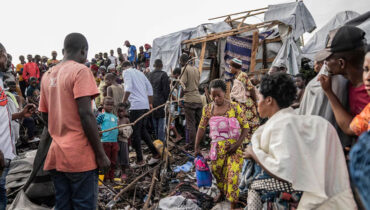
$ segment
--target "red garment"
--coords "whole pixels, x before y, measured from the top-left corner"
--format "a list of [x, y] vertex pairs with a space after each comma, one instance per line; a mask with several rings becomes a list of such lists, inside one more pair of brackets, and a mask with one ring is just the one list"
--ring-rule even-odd
[[348, 95], [349, 93], [349, 99], [350, 111], [353, 116], [355, 116], [361, 113], [361, 111], [365, 108], [368, 103], [370, 103], [370, 97], [367, 92], [365, 88], [365, 85], [362, 85], [358, 87], [353, 87], [350, 83], [349, 86], [349, 90]]
[[104, 178], [105, 180], [110, 179], [114, 179], [114, 172], [116, 167], [117, 159], [119, 148], [119, 147], [117, 142], [102, 142], [103, 147], [105, 152], [109, 159], [110, 159], [111, 163], [110, 167], [109, 172], [106, 173]]
[[99, 69], [99, 68], [96, 64], [93, 64], [93, 66], [92, 64], [90, 68], [92, 68], [90, 69], [97, 72]]
[[40, 74], [39, 68], [36, 63], [33, 62], [29, 62], [24, 65], [23, 70], [22, 78], [27, 82], [30, 77], [36, 77], [39, 82]]

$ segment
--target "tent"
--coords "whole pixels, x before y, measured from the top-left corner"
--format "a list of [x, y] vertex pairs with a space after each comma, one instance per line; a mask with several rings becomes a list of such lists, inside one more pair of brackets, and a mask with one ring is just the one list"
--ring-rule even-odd
[[[227, 76], [227, 65], [226, 61], [231, 58], [233, 53], [228, 53], [228, 42], [241, 43], [245, 47], [245, 51], [250, 51], [243, 63], [246, 67], [246, 71], [250, 74], [257, 74], [266, 72], [271, 65], [284, 65], [288, 67], [289, 73], [294, 74], [298, 73], [300, 65], [301, 52], [299, 39], [303, 33], [312, 31], [316, 26], [312, 16], [301, 0], [297, 2], [273, 5], [264, 8], [226, 15], [210, 19], [208, 20], [213, 20], [225, 18], [223, 22], [203, 24], [199, 26], [174, 33], [154, 39], [153, 43], [150, 66], [154, 63], [155, 59], [162, 59], [164, 66], [164, 70], [169, 74], [178, 64], [178, 59], [183, 49], [190, 49], [192, 55], [198, 58], [194, 65], [202, 72], [201, 82], [205, 82], [210, 79]], [[264, 14], [264, 21], [256, 24], [251, 24], [245, 23], [245, 20], [250, 17]]]
[[319, 51], [325, 47], [326, 38], [328, 33], [332, 30], [344, 25], [353, 25], [358, 27], [362, 29], [366, 32], [366, 38], [369, 45], [370, 41], [370, 12], [365, 13], [362, 15], [352, 11], [344, 11], [338, 13], [326, 24], [318, 31], [314, 35], [306, 44], [302, 49], [303, 56], [310, 59], [310, 60], [314, 60], [314, 55]]

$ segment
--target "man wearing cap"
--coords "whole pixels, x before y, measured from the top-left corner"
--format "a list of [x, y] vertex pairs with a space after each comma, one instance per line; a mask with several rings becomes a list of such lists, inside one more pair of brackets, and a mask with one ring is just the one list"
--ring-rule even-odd
[[[339, 126], [343, 132], [349, 135], [354, 135], [353, 131], [349, 127], [349, 126], [354, 116], [360, 113], [363, 109], [370, 101], [370, 96], [368, 95], [362, 80], [363, 67], [366, 45], [365, 32], [357, 27], [351, 26], [344, 26], [337, 29], [330, 31], [327, 38], [326, 48], [319, 52], [317, 57], [321, 60], [324, 60], [328, 68], [329, 76], [325, 75], [320, 75], [318, 79], [319, 80], [324, 91], [329, 100], [334, 113], [335, 118]], [[331, 87], [331, 75], [342, 75], [349, 80], [348, 91], [348, 98], [350, 110], [349, 113], [340, 102], [334, 93]]]
[[[326, 64], [323, 68], [324, 61], [319, 58], [315, 55], [315, 71], [317, 71], [317, 76], [310, 81], [307, 85], [301, 101], [300, 105], [298, 109], [298, 114], [303, 115], [315, 115], [323, 117], [327, 120], [335, 127], [343, 147], [352, 145], [352, 137], [345, 134], [339, 127], [335, 119], [333, 111], [323, 89], [322, 88], [320, 83], [318, 80], [319, 76], [327, 73], [327, 69]], [[347, 86], [348, 80], [341, 75], [332, 75], [331, 78], [331, 82], [332, 90], [339, 100], [341, 104], [347, 104], [348, 93]]]

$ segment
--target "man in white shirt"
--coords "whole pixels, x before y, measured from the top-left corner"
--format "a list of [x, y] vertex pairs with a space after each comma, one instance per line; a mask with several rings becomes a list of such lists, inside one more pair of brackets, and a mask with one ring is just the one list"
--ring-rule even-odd
[[[131, 63], [128, 61], [122, 62], [124, 85], [124, 91], [123, 103], [130, 102], [130, 122], [133, 122], [143, 115], [147, 112], [153, 107], [152, 103], [153, 99], [153, 90], [151, 85], [149, 81], [144, 74], [140, 71], [132, 67]], [[137, 161], [132, 167], [134, 168], [143, 166], [146, 164], [142, 154], [141, 143], [141, 139], [145, 141], [154, 157], [149, 160], [148, 164], [151, 165], [159, 161], [160, 156], [153, 144], [150, 136], [146, 128], [147, 124], [147, 118], [145, 117], [133, 126], [132, 145], [136, 151], [136, 155]]]
[[4, 75], [8, 68], [7, 61], [8, 63], [6, 50], [0, 42], [0, 123], [0, 176], [1, 174], [0, 183], [0, 210], [5, 210], [7, 202], [6, 191], [5, 186], [7, 173], [8, 173], [11, 160], [15, 158], [16, 154], [16, 149], [14, 143], [11, 138], [11, 120], [14, 120], [22, 118], [31, 116], [35, 109], [35, 105], [28, 105], [19, 113], [10, 114], [8, 107], [8, 99], [5, 93], [3, 83], [4, 79]]

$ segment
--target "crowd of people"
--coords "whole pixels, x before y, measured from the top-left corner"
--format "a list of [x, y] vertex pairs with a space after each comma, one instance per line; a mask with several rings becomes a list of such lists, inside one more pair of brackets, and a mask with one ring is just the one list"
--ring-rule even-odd
[[[210, 163], [210, 168], [220, 193], [213, 201], [228, 200], [234, 209], [242, 196], [246, 199], [248, 209], [341, 209], [370, 208], [368, 194], [369, 184], [368, 169], [362, 163], [369, 150], [370, 94], [370, 53], [366, 43], [365, 32], [353, 26], [344, 26], [328, 33], [326, 48], [315, 55], [314, 70], [318, 75], [310, 81], [301, 74], [289, 75], [285, 66], [274, 66], [260, 80], [252, 82], [247, 73], [242, 71], [242, 61], [236, 57], [227, 64], [233, 77], [229, 91], [225, 81], [221, 79], [212, 80], [209, 85], [200, 84], [200, 71], [191, 63], [191, 55], [184, 53], [179, 58], [179, 67], [168, 73], [163, 70], [163, 61], [157, 58], [153, 64], [154, 71], [149, 70], [151, 45], [146, 44], [137, 51], [135, 46], [125, 41], [128, 53], [123, 55], [121, 47], [117, 49], [117, 58], [113, 52], [96, 54], [91, 61], [87, 61], [88, 43], [83, 34], [75, 33], [67, 35], [64, 41], [63, 60], [57, 60], [57, 53], [53, 50], [51, 58], [27, 55], [27, 64], [23, 55], [19, 57], [20, 63], [14, 67], [10, 55], [6, 53], [5, 47], [0, 45], [0, 66], [1, 70], [0, 115], [1, 127], [0, 142], [2, 176], [0, 183], [0, 210], [6, 207], [5, 180], [10, 161], [16, 156], [15, 142], [18, 138], [20, 125], [27, 128], [28, 142], [37, 141], [35, 124], [44, 125], [53, 139], [43, 169], [51, 172], [56, 194], [55, 209], [96, 209], [96, 204], [98, 172], [105, 174], [104, 180], [108, 183], [114, 182], [116, 168], [120, 169], [119, 177], [124, 180], [129, 176], [127, 168], [137, 168], [158, 163], [161, 157], [152, 140], [180, 142], [183, 138], [186, 143], [184, 149], [196, 156], [206, 156]], [[205, 155], [201, 150], [202, 142], [209, 140], [210, 144], [209, 153]], [[143, 156], [142, 141], [146, 144], [151, 154], [148, 159]], [[130, 164], [129, 152], [131, 148], [136, 152], [136, 160]], [[166, 129], [167, 122], [171, 133], [167, 136]], [[169, 106], [161, 106], [170, 100]], [[152, 109], [152, 114], [144, 117]]]

